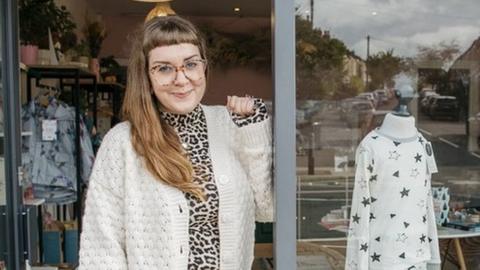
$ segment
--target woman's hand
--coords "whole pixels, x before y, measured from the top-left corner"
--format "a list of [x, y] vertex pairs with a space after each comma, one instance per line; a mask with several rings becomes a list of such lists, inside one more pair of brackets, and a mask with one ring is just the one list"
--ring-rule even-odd
[[231, 96], [227, 96], [227, 102], [226, 106], [229, 111], [233, 113], [237, 114], [241, 116], [247, 116], [251, 115], [255, 113], [255, 105], [254, 98], [249, 96], [243, 97]]

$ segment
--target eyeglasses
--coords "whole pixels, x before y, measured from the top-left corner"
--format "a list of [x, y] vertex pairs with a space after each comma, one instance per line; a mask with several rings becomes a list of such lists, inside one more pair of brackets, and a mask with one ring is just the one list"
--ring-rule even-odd
[[191, 81], [197, 81], [201, 79], [205, 76], [206, 64], [206, 60], [202, 59], [192, 59], [184, 62], [182, 66], [175, 66], [171, 64], [158, 64], [150, 68], [150, 72], [152, 77], [158, 84], [163, 85], [171, 85], [175, 80], [179, 71], [182, 71], [187, 79]]

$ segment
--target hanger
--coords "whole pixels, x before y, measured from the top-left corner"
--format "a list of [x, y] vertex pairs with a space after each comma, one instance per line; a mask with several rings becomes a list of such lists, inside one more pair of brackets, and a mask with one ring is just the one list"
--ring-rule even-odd
[[61, 93], [61, 89], [60, 89], [56, 87], [43, 84], [39, 83], [37, 83], [37, 89], [38, 91], [36, 96], [35, 99], [41, 106], [46, 107], [50, 104], [50, 101], [52, 98], [56, 100]]

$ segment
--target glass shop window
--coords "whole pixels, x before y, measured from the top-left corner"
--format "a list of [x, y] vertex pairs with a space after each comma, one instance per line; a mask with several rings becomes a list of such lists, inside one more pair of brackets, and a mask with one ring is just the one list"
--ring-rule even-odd
[[[434, 1], [320, 0], [316, 1], [296, 0], [296, 105], [297, 205], [297, 269], [341, 269], [345, 264], [347, 237], [352, 209], [352, 195], [354, 188], [361, 188], [354, 169], [360, 143], [383, 123], [386, 115], [398, 112], [399, 98], [407, 98], [404, 109], [415, 119], [414, 125], [421, 137], [431, 143], [438, 171], [432, 175], [430, 194], [432, 198], [441, 250], [446, 247], [450, 226], [472, 232], [480, 230], [480, 178], [480, 100], [479, 96], [480, 44], [480, 24], [478, 20], [480, 4], [474, 1], [466, 1], [460, 4], [445, 0]], [[477, 237], [470, 244], [460, 241], [467, 266], [478, 265], [480, 245]], [[377, 263], [374, 251], [369, 249], [369, 263]], [[387, 189], [380, 192], [391, 192], [392, 201], [403, 195]], [[406, 85], [413, 91], [409, 94], [397, 95]], [[378, 175], [378, 181], [389, 181], [388, 177]], [[374, 199], [368, 198], [368, 204], [375, 205]], [[446, 257], [441, 253], [442, 262]], [[375, 247], [371, 241], [368, 246]]]

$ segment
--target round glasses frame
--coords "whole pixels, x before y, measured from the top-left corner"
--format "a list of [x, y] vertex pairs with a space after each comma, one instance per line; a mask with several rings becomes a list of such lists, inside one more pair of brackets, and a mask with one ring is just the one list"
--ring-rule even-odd
[[[181, 66], [176, 66], [167, 63], [163, 64], [159, 64], [154, 66], [149, 69], [151, 75], [157, 82], [159, 84], [163, 86], [168, 86], [174, 83], [178, 76], [178, 72], [182, 71], [184, 75], [188, 80], [193, 81], [197, 81], [205, 77], [205, 73], [207, 65], [207, 61], [204, 59], [194, 59], [185, 61]], [[166, 69], [162, 75], [161, 68]], [[192, 74], [192, 72], [197, 72], [198, 74]], [[198, 78], [193, 78], [197, 75], [198, 75]], [[196, 66], [189, 66], [193, 64]]]

